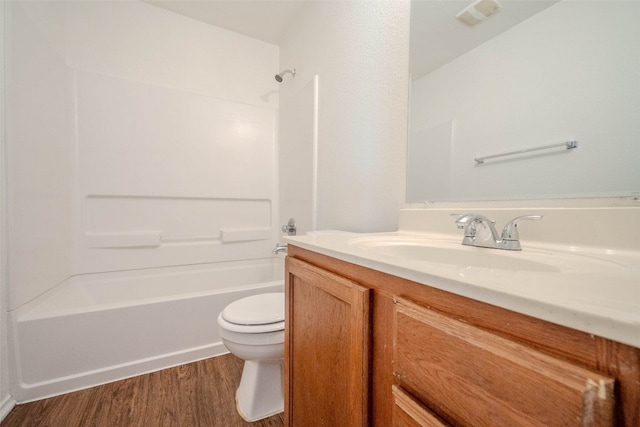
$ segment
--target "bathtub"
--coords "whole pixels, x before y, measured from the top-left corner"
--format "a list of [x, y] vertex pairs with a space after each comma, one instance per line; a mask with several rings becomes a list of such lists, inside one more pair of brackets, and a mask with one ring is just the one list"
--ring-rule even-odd
[[26, 402], [64, 393], [226, 353], [218, 332], [216, 318], [226, 305], [237, 299], [259, 293], [283, 291], [283, 259], [275, 258], [74, 276], [11, 314], [11, 320], [14, 360], [17, 366], [15, 399], [19, 402]]

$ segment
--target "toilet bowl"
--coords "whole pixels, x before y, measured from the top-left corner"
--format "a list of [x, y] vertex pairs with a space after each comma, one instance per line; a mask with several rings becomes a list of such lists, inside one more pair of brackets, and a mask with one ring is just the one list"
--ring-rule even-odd
[[284, 411], [283, 386], [284, 337], [284, 293], [266, 293], [243, 298], [228, 305], [218, 316], [219, 331], [224, 345], [231, 353], [245, 361], [240, 384], [236, 392], [236, 404], [239, 414], [246, 420], [252, 422]]

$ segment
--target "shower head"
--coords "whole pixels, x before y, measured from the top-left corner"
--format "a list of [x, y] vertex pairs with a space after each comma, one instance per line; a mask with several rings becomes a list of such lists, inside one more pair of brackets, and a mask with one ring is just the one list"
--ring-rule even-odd
[[296, 72], [295, 67], [293, 70], [289, 70], [289, 69], [284, 70], [278, 74], [275, 75], [275, 78], [277, 82], [282, 82], [283, 80], [283, 76], [288, 73], [295, 77]]

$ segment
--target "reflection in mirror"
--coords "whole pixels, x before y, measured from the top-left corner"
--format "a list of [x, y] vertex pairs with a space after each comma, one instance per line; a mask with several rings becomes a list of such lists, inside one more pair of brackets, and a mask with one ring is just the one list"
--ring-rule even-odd
[[[412, 78], [407, 176], [407, 202], [589, 197], [629, 195], [640, 191], [640, 27], [640, 2], [616, 0], [592, 1], [550, 1], [498, 0], [503, 7], [497, 13], [472, 27], [456, 19], [456, 14], [474, 2], [464, 1], [412, 0], [411, 42]], [[579, 148], [570, 150], [557, 148], [492, 159], [480, 164], [474, 158], [573, 141], [579, 141]]]

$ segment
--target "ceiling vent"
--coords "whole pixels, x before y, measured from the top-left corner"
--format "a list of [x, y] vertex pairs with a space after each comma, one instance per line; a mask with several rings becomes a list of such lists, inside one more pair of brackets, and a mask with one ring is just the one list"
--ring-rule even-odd
[[455, 17], [470, 26], [475, 25], [485, 20], [490, 16], [497, 12], [501, 9], [501, 5], [495, 0], [477, 0], [457, 14]]

